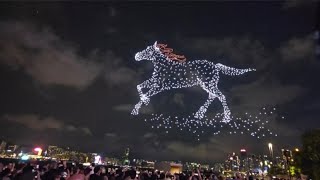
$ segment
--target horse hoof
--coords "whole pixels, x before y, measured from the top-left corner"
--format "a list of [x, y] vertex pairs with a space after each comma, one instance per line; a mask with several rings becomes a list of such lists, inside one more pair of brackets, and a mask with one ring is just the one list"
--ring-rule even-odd
[[137, 109], [133, 109], [131, 113], [133, 115], [138, 115], [138, 110]]
[[142, 102], [146, 105], [148, 105], [150, 101], [150, 98], [143, 94], [140, 99], [141, 99]]
[[232, 120], [229, 118], [224, 118], [223, 117], [222, 122], [227, 123], [228, 123]]
[[204, 116], [199, 113], [196, 113], [194, 117], [197, 119], [202, 119], [203, 117]]
[[146, 99], [148, 100], [144, 100], [143, 102], [146, 106], [150, 103], [150, 99]]

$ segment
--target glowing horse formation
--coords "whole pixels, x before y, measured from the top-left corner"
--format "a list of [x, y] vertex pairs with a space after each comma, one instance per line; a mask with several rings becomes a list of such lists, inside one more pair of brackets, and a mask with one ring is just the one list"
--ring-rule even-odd
[[[136, 115], [138, 114], [142, 104], [148, 105], [151, 97], [163, 91], [168, 90], [195, 86], [199, 86], [208, 93], [208, 98], [195, 114], [195, 118], [199, 119], [203, 118], [208, 108], [215, 98], [218, 98], [222, 104], [224, 111], [224, 116], [222, 121], [228, 123], [231, 119], [231, 113], [226, 101], [226, 99], [222, 92], [218, 89], [219, 75], [220, 72], [226, 75], [234, 76], [243, 74], [250, 71], [255, 71], [255, 69], [238, 69], [226, 66], [220, 63], [216, 64], [212, 62], [205, 60], [186, 61], [185, 57], [177, 55], [172, 53], [173, 50], [162, 44], [158, 44], [155, 41], [154, 45], [148, 47], [143, 51], [136, 53], [135, 58], [136, 61], [147, 60], [152, 61], [154, 68], [152, 76], [136, 87], [140, 97], [140, 101], [135, 106], [131, 114]], [[141, 92], [144, 87], [150, 89], [145, 93]]]

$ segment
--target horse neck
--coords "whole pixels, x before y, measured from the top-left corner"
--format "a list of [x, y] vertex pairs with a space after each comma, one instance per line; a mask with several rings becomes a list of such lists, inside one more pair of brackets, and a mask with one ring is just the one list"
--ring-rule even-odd
[[156, 56], [154, 60], [152, 60], [152, 63], [156, 66], [161, 66], [169, 63], [170, 62], [166, 59], [167, 58], [162, 56], [158, 55], [160, 56]]

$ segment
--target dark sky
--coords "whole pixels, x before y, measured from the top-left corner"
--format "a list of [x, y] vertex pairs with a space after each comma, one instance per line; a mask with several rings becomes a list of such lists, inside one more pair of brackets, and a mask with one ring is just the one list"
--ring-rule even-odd
[[[205, 162], [222, 160], [228, 153], [244, 147], [251, 153], [267, 153], [267, 143], [272, 141], [277, 152], [283, 147], [292, 147], [299, 146], [301, 133], [310, 128], [318, 128], [320, 124], [318, 120], [320, 107], [319, 85], [318, 81], [320, 66], [315, 54], [315, 35], [317, 23], [317, 4], [300, 1], [285, 1], [268, 3], [240, 2], [208, 2], [196, 3], [186, 2], [162, 3], [158, 2], [146, 3], [137, 2], [97, 3], [1, 3], [0, 10], [0, 107], [0, 136], [13, 142], [38, 145], [51, 144], [67, 146], [86, 151], [105, 152], [109, 155], [118, 155], [123, 153], [125, 147], [130, 147], [135, 158], [167, 160], [195, 160]], [[187, 113], [193, 111], [204, 102], [206, 94], [198, 88], [176, 90], [159, 94], [152, 99], [148, 107], [143, 107], [143, 114], [138, 116], [129, 115], [134, 105], [138, 100], [136, 85], [151, 76], [153, 66], [146, 61], [138, 62], [134, 60], [135, 53], [156, 42], [168, 43], [177, 53], [186, 55], [188, 61], [203, 59], [239, 68], [256, 68], [257, 72], [235, 77], [221, 76], [220, 89], [225, 94], [233, 114], [256, 113], [264, 107], [277, 107], [277, 112], [270, 120], [270, 128], [279, 135], [258, 139], [249, 135], [217, 135], [207, 134], [197, 142], [192, 135], [185, 132], [167, 134], [160, 130], [151, 129], [149, 124], [143, 121], [143, 117], [150, 117], [152, 113], [170, 114], [172, 110]], [[222, 109], [218, 102], [209, 107], [209, 114]]]

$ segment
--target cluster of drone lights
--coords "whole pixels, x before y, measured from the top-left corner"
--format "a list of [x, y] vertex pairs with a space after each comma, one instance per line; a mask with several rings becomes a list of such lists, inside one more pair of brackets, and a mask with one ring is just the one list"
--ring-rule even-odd
[[163, 54], [169, 58], [169, 59], [173, 61], [177, 61], [181, 63], [186, 61], [186, 59], [184, 55], [178, 55], [173, 53], [173, 49], [171, 48], [167, 48], [167, 45], [165, 44], [157, 44], [157, 46], [162, 53]]
[[[208, 97], [206, 101], [193, 116], [194, 119], [200, 120], [204, 118], [208, 108], [216, 97], [221, 102], [224, 112], [221, 122], [228, 123], [232, 120], [230, 110], [227, 104], [226, 98], [222, 92], [218, 89], [219, 77], [220, 72], [223, 74], [233, 76], [240, 75], [250, 71], [255, 71], [255, 69], [238, 69], [226, 66], [220, 63], [216, 64], [206, 60], [201, 60], [187, 61], [184, 56], [173, 54], [173, 50], [166, 45], [155, 42], [154, 45], [149, 46], [143, 51], [136, 53], [135, 58], [136, 61], [147, 60], [153, 62], [154, 68], [152, 76], [137, 86], [137, 90], [140, 97], [140, 101], [135, 106], [131, 114], [135, 115], [139, 114], [139, 110], [143, 104], [148, 105], [151, 97], [161, 92], [176, 89], [198, 86], [208, 93]], [[148, 89], [147, 92], [143, 93], [143, 89]], [[186, 121], [191, 121], [190, 119], [186, 119]], [[202, 121], [195, 121], [200, 123]]]
[[259, 139], [266, 138], [272, 136], [279, 136], [267, 127], [271, 120], [275, 118], [276, 108], [269, 109], [265, 108], [261, 108], [263, 109], [257, 113], [253, 114], [247, 112], [243, 114], [241, 114], [237, 117], [233, 117], [232, 121], [226, 123], [220, 121], [223, 116], [221, 113], [217, 113], [214, 117], [205, 117], [201, 120], [195, 118], [191, 116], [184, 117], [172, 116], [161, 114], [152, 114], [150, 118], [143, 119], [145, 122], [150, 123], [151, 128], [168, 133], [177, 133], [177, 131], [183, 131], [190, 132], [200, 142], [201, 137], [205, 136], [209, 133], [211, 135], [216, 135], [225, 133], [229, 135], [236, 134], [245, 135], [250, 135]]

